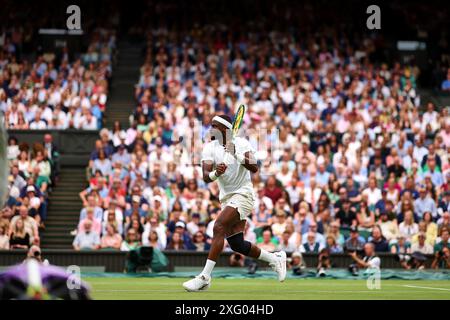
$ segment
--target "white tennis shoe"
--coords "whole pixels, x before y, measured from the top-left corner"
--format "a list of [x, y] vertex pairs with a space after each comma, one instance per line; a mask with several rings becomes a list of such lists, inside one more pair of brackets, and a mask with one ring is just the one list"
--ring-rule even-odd
[[207, 290], [210, 286], [211, 280], [211, 278], [205, 275], [201, 274], [190, 280], [183, 283], [183, 288], [189, 292], [194, 292], [203, 291]]
[[274, 252], [275, 257], [276, 257], [275, 261], [274, 261], [269, 264], [275, 272], [277, 272], [279, 281], [282, 282], [285, 280], [286, 276], [286, 260], [287, 262], [286, 252], [282, 251], [278, 251], [280, 252]]

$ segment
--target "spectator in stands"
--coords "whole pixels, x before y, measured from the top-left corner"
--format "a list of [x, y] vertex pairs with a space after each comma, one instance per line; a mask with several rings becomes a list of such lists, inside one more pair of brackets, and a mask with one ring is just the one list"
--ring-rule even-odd
[[377, 186], [377, 182], [376, 178], [371, 178], [369, 181], [368, 188], [367, 188], [362, 191], [362, 195], [367, 197], [367, 204], [369, 208], [372, 207], [374, 208], [376, 204], [382, 197], [381, 191]]
[[354, 226], [350, 228], [350, 235], [348, 239], [346, 241], [344, 247], [345, 251], [350, 252], [358, 252], [362, 251], [364, 247], [365, 241], [359, 234], [358, 229], [356, 226]]
[[107, 226], [112, 225], [115, 229], [119, 235], [123, 235], [123, 225], [122, 220], [118, 219], [117, 219], [115, 210], [112, 208], [107, 209], [109, 210], [105, 210], [106, 215], [106, 219], [105, 217], [103, 217], [102, 228], [102, 233], [104, 236], [107, 232]]
[[79, 221], [81, 222], [82, 220], [86, 219], [88, 210], [92, 210], [94, 218], [99, 221], [102, 221], [103, 215], [103, 211], [101, 207], [97, 205], [96, 196], [92, 193], [91, 192], [84, 200], [82, 195], [79, 196], [82, 198], [84, 208], [81, 210], [80, 215]]
[[357, 220], [358, 226], [360, 230], [364, 230], [371, 231], [375, 224], [375, 215], [373, 211], [369, 211], [367, 204], [365, 201], [361, 201], [360, 204], [360, 208], [356, 216]]
[[45, 195], [43, 195], [40, 189], [34, 184], [34, 178], [29, 178], [26, 186], [22, 188], [20, 192], [20, 196], [17, 198], [18, 202], [25, 203], [29, 205], [29, 213], [36, 221], [40, 227], [44, 227], [43, 221], [46, 217], [46, 202]]
[[425, 231], [429, 240], [429, 242], [434, 244], [436, 239], [438, 235], [438, 228], [437, 223], [433, 222], [433, 218], [431, 213], [430, 211], [426, 211], [423, 216], [423, 218], [422, 222], [424, 222], [425, 226]]
[[434, 252], [436, 253], [443, 250], [444, 247], [450, 248], [449, 233], [449, 229], [442, 229], [440, 234], [440, 238], [438, 242], [437, 240], [436, 243], [434, 247]]
[[144, 230], [144, 228], [140, 221], [138, 216], [134, 214], [131, 217], [130, 221], [131, 222], [124, 225], [125, 231], [126, 234], [131, 229], [135, 230], [135, 231], [138, 236], [139, 240], [142, 239], [142, 235]]
[[[280, 251], [282, 247], [284, 250], [289, 252], [298, 251], [302, 242], [302, 237], [300, 233], [296, 231], [294, 223], [290, 217], [286, 222], [286, 227], [280, 239], [278, 247]], [[250, 225], [247, 229], [251, 230]]]
[[389, 220], [389, 217], [387, 211], [381, 211], [379, 217], [380, 215], [380, 219], [378, 223], [379, 228], [380, 226], [381, 232], [386, 239], [386, 241], [391, 242], [392, 240], [396, 240], [399, 235], [399, 231], [398, 226], [396, 220]]
[[285, 230], [282, 235], [281, 238], [280, 242], [278, 246], [277, 250], [282, 250], [288, 252], [292, 252], [297, 251], [299, 246], [294, 242], [290, 241], [291, 237], [291, 232], [287, 230]]
[[109, 249], [120, 249], [121, 247], [122, 242], [122, 238], [120, 234], [117, 231], [115, 224], [108, 224], [106, 228], [106, 233], [102, 236], [101, 241], [101, 248], [104, 249], [108, 248]]
[[92, 222], [87, 219], [83, 225], [83, 231], [78, 232], [73, 242], [73, 246], [74, 250], [78, 251], [83, 250], [94, 250], [99, 248], [101, 243], [99, 234], [92, 231]]
[[0, 225], [0, 250], [9, 250], [10, 248], [10, 240], [8, 235], [6, 226], [4, 225]]
[[10, 235], [15, 231], [16, 225], [20, 223], [25, 231], [29, 238], [30, 244], [35, 239], [39, 240], [39, 236], [38, 225], [35, 219], [29, 216], [29, 210], [27, 206], [21, 205], [18, 210], [19, 214], [13, 217], [10, 222]]
[[382, 232], [381, 228], [377, 225], [373, 228], [372, 232], [371, 237], [369, 241], [370, 242], [374, 245], [374, 248], [376, 252], [389, 252], [389, 245], [387, 241], [383, 235]]
[[301, 244], [300, 251], [302, 253], [319, 253], [324, 248], [322, 244], [317, 240], [316, 239], [316, 233], [312, 231], [311, 231], [306, 234], [306, 240], [307, 241]]
[[339, 228], [339, 224], [337, 221], [333, 221], [330, 225], [330, 227], [328, 231], [327, 236], [331, 236], [335, 239], [336, 243], [342, 247], [343, 246], [345, 242], [345, 238], [344, 237], [340, 232]]
[[98, 154], [98, 158], [94, 160], [92, 170], [94, 172], [98, 170], [102, 173], [103, 176], [107, 177], [111, 175], [112, 171], [112, 166], [111, 161], [107, 158], [105, 153], [103, 149], [101, 149]]
[[132, 199], [131, 208], [125, 211], [124, 216], [125, 214], [125, 222], [126, 224], [130, 224], [133, 215], [137, 216], [140, 223], [145, 223], [145, 219], [147, 214], [142, 208], [140, 204], [141, 203], [141, 199], [139, 196], [135, 195], [136, 196], [132, 196]]
[[195, 233], [193, 237], [193, 244], [195, 245], [196, 249], [196, 251], [208, 251], [210, 247], [210, 245], [207, 241], [206, 243], [206, 238], [203, 232], [199, 231]]
[[411, 252], [419, 252], [425, 255], [433, 254], [434, 250], [433, 251], [433, 246], [426, 242], [426, 233], [424, 232], [419, 232], [418, 235], [418, 241], [412, 244], [411, 247]]
[[79, 222], [78, 231], [79, 232], [84, 232], [86, 229], [87, 221], [88, 223], [92, 232], [98, 234], [100, 237], [102, 230], [101, 219], [97, 219], [94, 215], [94, 208], [90, 207], [88, 207], [86, 211], [86, 218], [85, 218]]
[[447, 71], [446, 80], [443, 81], [441, 85], [441, 90], [446, 91], [450, 91], [450, 67]]
[[272, 225], [271, 227], [273, 235], [277, 237], [281, 237], [286, 228], [286, 214], [283, 210], [279, 209], [275, 209], [275, 221]]
[[27, 249], [31, 246], [30, 235], [28, 231], [27, 231], [25, 227], [24, 222], [22, 219], [18, 219], [17, 221], [11, 228], [9, 243], [9, 247], [12, 249]]
[[433, 217], [436, 217], [437, 211], [436, 204], [434, 200], [428, 195], [425, 186], [421, 186], [419, 190], [419, 198], [417, 198], [414, 202], [414, 209], [419, 218], [422, 218], [423, 214], [427, 211], [428, 211], [432, 213]]
[[441, 218], [437, 221], [438, 227], [438, 234], [440, 234], [443, 229], [449, 229], [450, 231], [450, 212], [448, 211], [443, 213]]
[[165, 247], [159, 239], [158, 233], [155, 231], [151, 231], [149, 237], [148, 235], [148, 240], [146, 244], [145, 245], [161, 250], [163, 250]]
[[303, 234], [302, 237], [302, 243], [306, 243], [309, 235], [309, 233], [313, 233], [315, 236], [315, 242], [318, 242], [323, 248], [326, 244], [326, 241], [324, 236], [320, 233], [318, 231], [318, 226], [316, 222], [315, 221], [311, 221], [308, 227], [308, 232]]
[[30, 171], [36, 178], [36, 183], [42, 192], [45, 194], [51, 181], [50, 182], [51, 168], [50, 163], [46, 157], [44, 157], [44, 151], [37, 151], [35, 158], [31, 161], [30, 166]]
[[199, 230], [200, 216], [200, 214], [198, 213], [193, 213], [191, 216], [191, 221], [188, 223], [187, 223], [186, 227], [188, 231], [192, 236], [196, 235]]
[[[341, 202], [342, 204], [342, 208], [338, 211], [336, 215], [336, 219], [340, 226], [344, 228], [348, 228], [357, 224], [357, 219], [356, 214], [353, 208], [351, 208], [351, 204], [350, 200], [346, 199]], [[342, 190], [338, 191], [342, 193], [347, 191], [341, 191]]]
[[172, 235], [172, 236], [166, 248], [168, 250], [177, 250], [175, 251], [182, 250], [186, 250], [187, 248], [180, 233], [176, 232]]
[[[184, 247], [189, 250], [196, 250], [196, 246], [192, 243], [192, 239], [189, 234], [189, 233], [186, 229], [186, 224], [182, 221], [178, 221], [175, 225], [175, 229], [173, 233], [172, 234], [172, 238], [175, 234], [179, 234], [181, 239], [182, 239]], [[170, 238], [169, 241], [169, 245], [171, 241], [171, 239]]]
[[329, 251], [331, 253], [343, 253], [343, 249], [342, 246], [337, 243], [335, 237], [331, 235], [328, 235], [326, 238], [326, 247]]
[[418, 224], [414, 222], [414, 220], [413, 211], [409, 210], [404, 213], [404, 221], [399, 224], [399, 231], [401, 236], [405, 237], [406, 241], [410, 242], [412, 237], [419, 231], [418, 226]]
[[272, 225], [272, 218], [270, 213], [264, 201], [259, 201], [259, 207], [254, 211], [256, 211], [254, 215], [253, 216], [253, 222], [255, 225], [255, 227], [263, 227]]
[[127, 231], [125, 239], [122, 243], [120, 249], [122, 251], [128, 251], [137, 249], [141, 244], [140, 240], [139, 239], [139, 234], [135, 229], [131, 228]]
[[164, 223], [158, 221], [158, 217], [156, 216], [152, 216], [147, 218], [147, 222], [144, 226], [144, 231], [142, 236], [143, 240], [143, 245], [147, 245], [148, 244], [148, 240], [150, 237], [150, 233], [154, 231], [155, 232], [156, 232], [158, 236], [158, 240], [162, 248], [165, 248], [167, 244], [166, 225], [165, 227]]
[[267, 228], [262, 233], [262, 237], [261, 241], [258, 241], [257, 246], [271, 252], [275, 251], [276, 247], [273, 241], [273, 234], [271, 229]]
[[60, 168], [60, 156], [58, 147], [53, 143], [53, 138], [51, 134], [45, 134], [44, 137], [43, 145], [47, 158], [50, 163], [51, 167], [51, 176], [50, 174], [51, 184], [54, 186], [59, 176]]
[[264, 195], [268, 197], [272, 202], [273, 203], [275, 203], [281, 198], [282, 194], [282, 190], [276, 183], [276, 179], [273, 175], [267, 179], [267, 181], [266, 186], [264, 190]]

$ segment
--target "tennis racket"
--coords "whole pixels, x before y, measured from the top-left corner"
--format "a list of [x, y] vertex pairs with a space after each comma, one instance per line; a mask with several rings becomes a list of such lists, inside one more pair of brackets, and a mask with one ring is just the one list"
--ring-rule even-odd
[[[238, 109], [234, 117], [232, 125], [232, 142], [238, 133], [240, 129], [242, 126], [246, 110], [245, 104], [241, 104], [238, 108]], [[227, 152], [225, 155], [225, 164], [229, 165], [231, 162], [233, 157]]]
[[245, 105], [241, 104], [238, 109], [233, 120], [232, 127], [232, 137], [234, 138], [237, 134], [243, 123], [244, 118], [246, 110], [246, 109]]

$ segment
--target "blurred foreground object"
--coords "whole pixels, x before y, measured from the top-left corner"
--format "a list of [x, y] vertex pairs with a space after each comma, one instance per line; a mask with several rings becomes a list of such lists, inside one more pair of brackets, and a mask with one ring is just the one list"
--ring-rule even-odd
[[27, 258], [22, 264], [12, 267], [0, 274], [0, 300], [8, 300], [12, 299], [21, 300], [55, 300], [59, 299], [68, 300], [90, 300], [89, 289], [79, 278], [74, 279], [74, 275], [68, 273], [63, 269], [58, 267], [46, 265], [41, 263], [36, 259], [32, 258]]

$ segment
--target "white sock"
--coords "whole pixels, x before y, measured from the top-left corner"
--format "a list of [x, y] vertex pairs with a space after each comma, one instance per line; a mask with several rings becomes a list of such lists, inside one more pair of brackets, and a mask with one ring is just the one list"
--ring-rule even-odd
[[274, 254], [267, 251], [263, 249], [259, 249], [261, 250], [260, 257], [259, 255], [258, 259], [265, 261], [269, 263], [275, 260], [275, 258]]
[[205, 266], [201, 274], [206, 275], [210, 277], [211, 275], [211, 273], [216, 263], [217, 262], [207, 259]]

